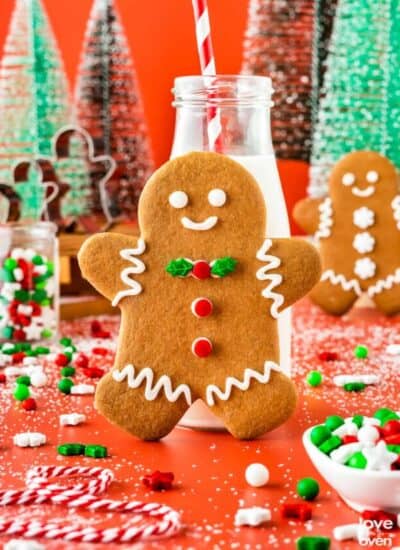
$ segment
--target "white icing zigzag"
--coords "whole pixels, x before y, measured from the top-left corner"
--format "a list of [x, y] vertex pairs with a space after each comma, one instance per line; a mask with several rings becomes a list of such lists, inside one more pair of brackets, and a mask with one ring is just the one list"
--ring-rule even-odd
[[140, 294], [142, 290], [141, 284], [130, 278], [130, 275], [143, 273], [146, 268], [145, 264], [134, 256], [143, 254], [146, 248], [145, 243], [143, 239], [138, 239], [138, 245], [136, 248], [120, 250], [120, 256], [134, 265], [132, 267], [128, 267], [122, 270], [121, 277], [122, 282], [130, 288], [128, 289], [119, 291], [112, 301], [112, 306], [116, 306], [124, 297]]
[[390, 290], [394, 284], [400, 284], [400, 268], [397, 268], [394, 274], [390, 274], [384, 279], [379, 280], [373, 285], [369, 287], [367, 292], [369, 297], [373, 298], [372, 297], [380, 293], [385, 290]]
[[354, 279], [348, 280], [345, 278], [343, 274], [337, 274], [331, 269], [324, 271], [321, 277], [321, 281], [328, 281], [334, 285], [340, 285], [345, 291], [349, 291], [353, 290], [357, 295], [357, 296], [361, 296], [362, 292], [361, 288], [358, 281]]
[[318, 229], [315, 234], [315, 239], [318, 243], [321, 238], [328, 238], [331, 234], [331, 229], [333, 225], [332, 214], [333, 216], [332, 201], [328, 196], [319, 206], [320, 216]]
[[190, 406], [192, 402], [191, 391], [188, 385], [184, 384], [178, 385], [174, 391], [172, 388], [171, 378], [164, 373], [153, 386], [154, 378], [154, 374], [152, 368], [146, 367], [139, 371], [135, 377], [135, 367], [131, 364], [124, 367], [122, 371], [113, 370], [112, 376], [115, 381], [120, 382], [127, 378], [128, 387], [136, 389], [145, 381], [145, 390], [144, 394], [146, 399], [150, 401], [155, 400], [161, 391], [163, 391], [168, 401], [173, 402], [177, 401], [182, 394], [185, 398], [187, 403]]
[[262, 373], [253, 369], [247, 368], [245, 369], [243, 379], [242, 381], [233, 377], [227, 377], [225, 381], [225, 387], [223, 390], [214, 384], [206, 386], [206, 403], [210, 406], [215, 405], [215, 397], [225, 402], [230, 398], [232, 390], [234, 387], [242, 391], [246, 391], [249, 389], [251, 381], [254, 379], [263, 384], [267, 384], [270, 378], [271, 370], [280, 371], [279, 365], [271, 361], [265, 361], [264, 366], [264, 372]]
[[278, 268], [281, 264], [281, 260], [275, 256], [266, 254], [272, 246], [272, 242], [270, 239], [266, 239], [256, 256], [259, 261], [267, 262], [267, 265], [262, 267], [257, 271], [256, 276], [257, 279], [263, 281], [269, 281], [268, 285], [262, 292], [262, 296], [273, 301], [270, 310], [271, 316], [276, 319], [279, 315], [278, 309], [284, 302], [284, 298], [282, 294], [272, 291], [282, 283], [283, 278], [282, 275], [275, 273], [268, 273], [273, 269]]
[[397, 227], [400, 231], [400, 195], [397, 195], [393, 200], [391, 204], [393, 211], [394, 218], [397, 224]]

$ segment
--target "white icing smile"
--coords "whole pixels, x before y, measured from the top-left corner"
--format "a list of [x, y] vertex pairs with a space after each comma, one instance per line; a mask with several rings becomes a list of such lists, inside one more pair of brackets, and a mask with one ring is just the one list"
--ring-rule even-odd
[[366, 198], [364, 197], [369, 197], [374, 194], [375, 190], [375, 186], [371, 185], [364, 189], [361, 189], [357, 187], [353, 187], [351, 190], [354, 195], [356, 196]]
[[206, 231], [211, 229], [217, 224], [218, 220], [218, 216], [211, 216], [207, 218], [201, 222], [195, 222], [186, 216], [181, 218], [181, 222], [183, 226], [187, 229], [198, 231]]

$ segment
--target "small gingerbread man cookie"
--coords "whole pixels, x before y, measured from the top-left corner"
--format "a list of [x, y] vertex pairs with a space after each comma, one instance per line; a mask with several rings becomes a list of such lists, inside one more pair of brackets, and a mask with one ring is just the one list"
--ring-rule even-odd
[[360, 296], [365, 293], [374, 301], [377, 307], [386, 314], [394, 314], [400, 311], [400, 199], [396, 169], [389, 160], [375, 152], [359, 151], [347, 155], [339, 161], [332, 171], [329, 184], [329, 196], [324, 199], [305, 199], [297, 204], [294, 211], [294, 217], [301, 227], [309, 234], [313, 234], [320, 247], [323, 269], [320, 283], [310, 293], [311, 299], [329, 313], [340, 315], [346, 313]]
[[102, 378], [97, 388], [95, 401], [97, 409], [113, 422], [142, 439], [153, 440], [167, 435], [195, 400], [202, 399], [225, 424], [228, 430], [237, 438], [254, 438], [279, 425], [289, 417], [295, 407], [296, 395], [293, 383], [280, 371], [277, 326], [277, 315], [306, 293], [318, 281], [320, 273], [319, 255], [314, 248], [302, 240], [288, 239], [265, 239], [266, 214], [263, 197], [254, 178], [237, 163], [224, 156], [213, 153], [192, 153], [168, 162], [155, 172], [144, 188], [139, 204], [140, 238], [114, 234], [98, 234], [86, 241], [78, 256], [83, 275], [123, 313], [118, 349], [113, 370]]

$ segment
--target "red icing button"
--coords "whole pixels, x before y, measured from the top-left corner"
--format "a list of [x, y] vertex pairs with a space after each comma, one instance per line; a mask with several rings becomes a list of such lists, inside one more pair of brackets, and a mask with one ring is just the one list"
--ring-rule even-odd
[[192, 274], [195, 278], [200, 279], [206, 279], [210, 277], [211, 273], [211, 269], [209, 265], [206, 261], [202, 260], [199, 260], [194, 263], [192, 271]]
[[211, 341], [207, 338], [203, 337], [199, 337], [193, 341], [192, 347], [192, 351], [194, 355], [200, 358], [204, 358], [210, 355], [213, 347]]
[[211, 301], [207, 298], [202, 297], [194, 300], [191, 305], [191, 310], [194, 315], [201, 318], [206, 317], [212, 313], [213, 309], [213, 305]]

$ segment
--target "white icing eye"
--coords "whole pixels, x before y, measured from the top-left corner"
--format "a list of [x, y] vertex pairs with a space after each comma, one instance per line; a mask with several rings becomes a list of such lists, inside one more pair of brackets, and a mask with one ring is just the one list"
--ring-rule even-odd
[[209, 192], [208, 196], [208, 200], [211, 205], [215, 207], [221, 207], [225, 204], [226, 200], [226, 193], [221, 189], [214, 189]]
[[169, 202], [171, 206], [177, 209], [180, 209], [186, 207], [189, 201], [189, 197], [188, 196], [185, 192], [181, 191], [175, 191], [169, 195]]
[[356, 179], [354, 174], [349, 172], [347, 173], [345, 173], [342, 178], [342, 184], [346, 186], [350, 186], [354, 184], [355, 180]]
[[370, 183], [376, 183], [379, 179], [379, 175], [377, 171], [371, 170], [372, 171], [368, 171], [366, 175], [366, 180]]

